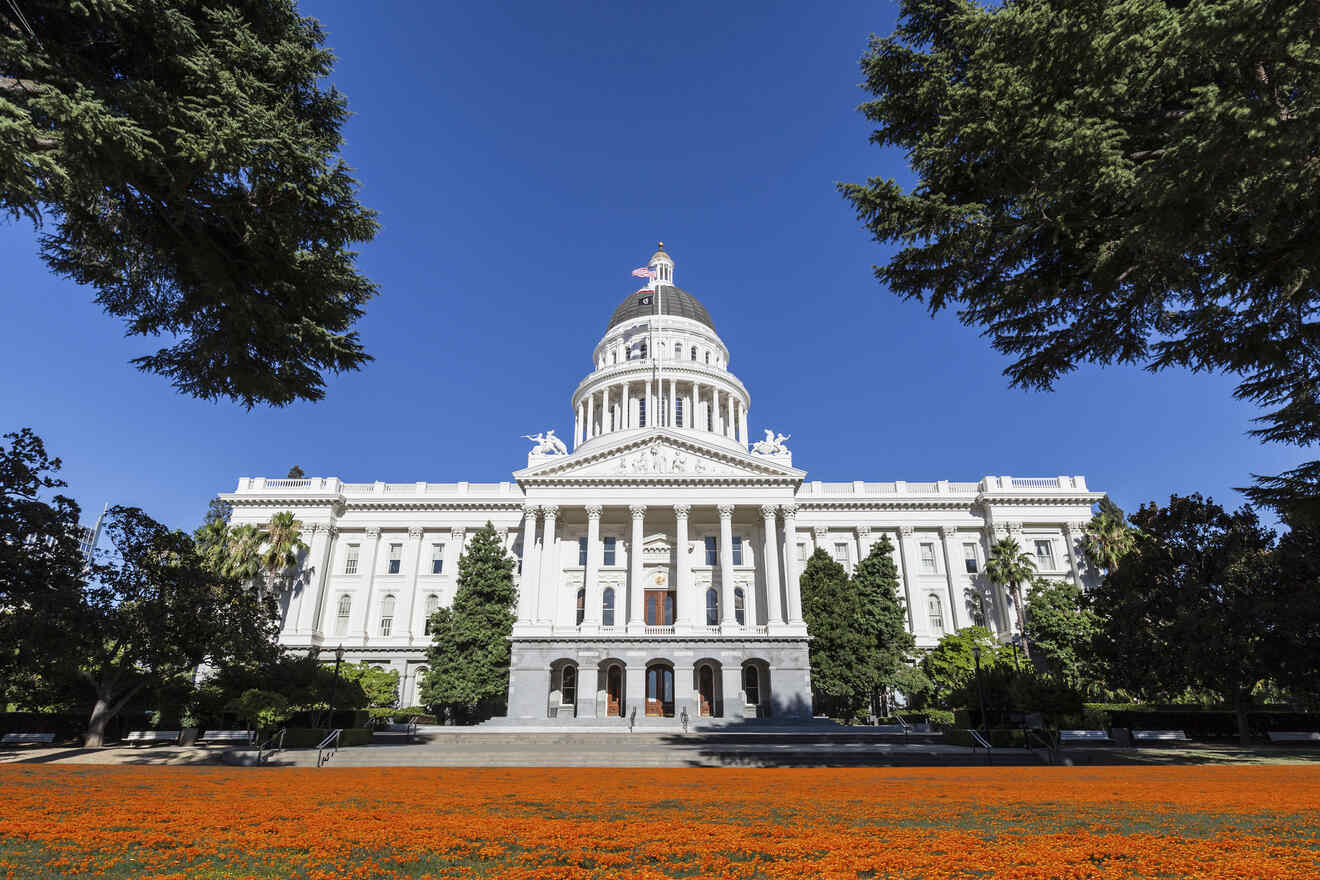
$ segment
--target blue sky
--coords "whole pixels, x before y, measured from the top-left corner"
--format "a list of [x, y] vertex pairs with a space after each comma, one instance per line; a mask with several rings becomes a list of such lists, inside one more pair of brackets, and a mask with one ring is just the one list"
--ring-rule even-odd
[[1235, 506], [1250, 473], [1277, 473], [1306, 457], [1290, 447], [1263, 447], [1245, 435], [1256, 410], [1231, 399], [1232, 379], [1174, 372], [1152, 376], [1134, 368], [1082, 369], [1049, 393], [1010, 390], [1000, 371], [1008, 364], [972, 329], [899, 300], [874, 281], [871, 267], [885, 257], [834, 190], [835, 182], [907, 174], [903, 155], [868, 145], [857, 64], [869, 33], [890, 31], [896, 11], [886, 2], [788, 3], [364, 3], [303, 0], [302, 12], [320, 19], [339, 58], [333, 78], [356, 114], [346, 127], [345, 155], [362, 182], [361, 199], [379, 212], [383, 231], [361, 252], [361, 266], [382, 288], [359, 329], [376, 362], [361, 372], [332, 378], [324, 402], [258, 410], [180, 397], [164, 380], [134, 371], [128, 358], [154, 350], [150, 340], [129, 337], [91, 302], [92, 292], [50, 275], [36, 256], [36, 234], [27, 223], [0, 225], [6, 327], [0, 353], [0, 431], [31, 425], [63, 460], [70, 493], [92, 514], [105, 502], [137, 505], [173, 526], [193, 528], [216, 492], [232, 490], [240, 476], [282, 476], [291, 465], [352, 481], [498, 481], [525, 462], [525, 434], [551, 427], [572, 436], [570, 396], [614, 307], [634, 287], [629, 276], [662, 238], [676, 262], [676, 282], [703, 301], [732, 352], [731, 368], [752, 392], [749, 426], [791, 432], [795, 463], [820, 480], [975, 480], [986, 474], [1041, 476], [1081, 473], [1125, 507], [1197, 489]]

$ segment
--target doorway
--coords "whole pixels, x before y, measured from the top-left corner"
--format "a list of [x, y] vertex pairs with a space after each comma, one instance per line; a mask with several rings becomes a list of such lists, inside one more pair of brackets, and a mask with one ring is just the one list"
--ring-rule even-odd
[[715, 696], [714, 689], [714, 679], [712, 667], [708, 664], [700, 666], [698, 676], [699, 712], [700, 716], [711, 717], [714, 713]]
[[609, 665], [606, 672], [607, 716], [614, 717], [623, 717], [622, 685], [623, 681], [622, 668], [617, 665]]
[[673, 717], [674, 713], [673, 691], [674, 687], [674, 674], [671, 667], [664, 665], [656, 665], [648, 668], [646, 678], [646, 715], [656, 717]]

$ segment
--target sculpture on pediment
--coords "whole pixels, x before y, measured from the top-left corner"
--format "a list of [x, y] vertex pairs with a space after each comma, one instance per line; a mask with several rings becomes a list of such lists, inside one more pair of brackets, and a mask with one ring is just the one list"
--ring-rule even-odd
[[788, 455], [790, 451], [784, 444], [792, 436], [781, 433], [777, 434], [769, 429], [764, 429], [765, 439], [753, 443], [751, 452], [758, 455], [772, 456]]
[[673, 455], [672, 464], [673, 472], [681, 474], [687, 472], [688, 456], [681, 450], [675, 449]]
[[545, 432], [532, 435], [522, 435], [527, 439], [531, 440], [536, 444], [528, 455], [537, 457], [560, 455], [568, 455], [568, 450], [563, 441], [556, 437], [554, 429], [550, 429]]

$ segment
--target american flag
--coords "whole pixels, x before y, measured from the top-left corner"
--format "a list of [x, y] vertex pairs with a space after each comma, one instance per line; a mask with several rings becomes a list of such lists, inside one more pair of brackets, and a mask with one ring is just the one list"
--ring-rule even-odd
[[647, 267], [641, 267], [633, 270], [631, 274], [636, 277], [651, 279], [655, 279], [657, 275], [656, 271]]

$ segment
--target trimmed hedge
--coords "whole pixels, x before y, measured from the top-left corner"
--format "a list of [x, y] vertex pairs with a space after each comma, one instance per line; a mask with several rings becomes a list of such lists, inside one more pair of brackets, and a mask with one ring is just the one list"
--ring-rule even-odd
[[[318, 728], [290, 727], [286, 730], [284, 745], [285, 749], [300, 748], [315, 748], [331, 733], [330, 729]], [[365, 728], [347, 728], [342, 731], [339, 743], [341, 747], [360, 746], [370, 744], [372, 740], [372, 731]]]

